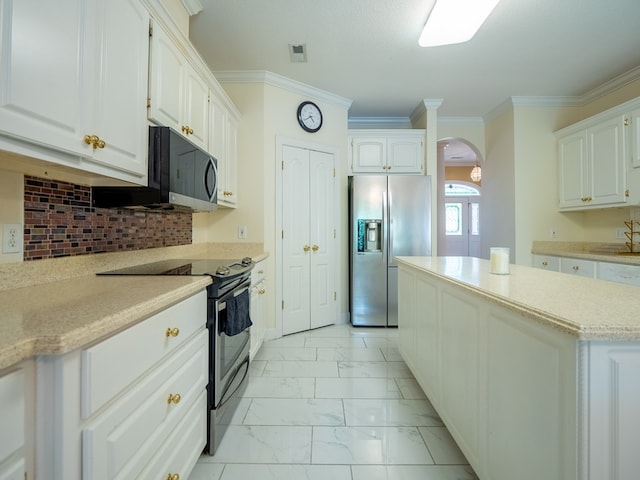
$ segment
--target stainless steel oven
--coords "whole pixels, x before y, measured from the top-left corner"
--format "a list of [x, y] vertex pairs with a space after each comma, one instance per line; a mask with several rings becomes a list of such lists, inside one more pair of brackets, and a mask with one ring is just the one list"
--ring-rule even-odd
[[205, 452], [213, 455], [223, 436], [228, 426], [246, 387], [246, 383], [250, 362], [249, 356], [250, 346], [250, 332], [248, 328], [234, 335], [228, 335], [225, 326], [229, 320], [228, 315], [230, 301], [249, 296], [250, 282], [250, 278], [239, 278], [221, 287], [209, 287], [208, 310], [208, 326], [210, 333], [210, 339], [209, 420], [208, 440]]

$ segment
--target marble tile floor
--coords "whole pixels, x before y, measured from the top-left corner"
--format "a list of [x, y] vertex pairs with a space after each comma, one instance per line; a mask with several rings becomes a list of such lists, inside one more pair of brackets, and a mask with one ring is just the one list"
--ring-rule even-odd
[[397, 329], [357, 328], [342, 324], [286, 336], [280, 339], [265, 342], [251, 365], [249, 384], [237, 412], [214, 457], [202, 455], [188, 480], [455, 480], [477, 480], [476, 476], [400, 356], [397, 346]]

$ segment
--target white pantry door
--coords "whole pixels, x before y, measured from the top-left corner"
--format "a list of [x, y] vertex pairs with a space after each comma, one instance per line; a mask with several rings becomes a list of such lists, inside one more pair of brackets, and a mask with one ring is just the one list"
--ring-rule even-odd
[[282, 152], [282, 283], [283, 335], [289, 334], [335, 323], [336, 301], [335, 287], [336, 255], [335, 220], [337, 216], [335, 209], [334, 154], [285, 145]]

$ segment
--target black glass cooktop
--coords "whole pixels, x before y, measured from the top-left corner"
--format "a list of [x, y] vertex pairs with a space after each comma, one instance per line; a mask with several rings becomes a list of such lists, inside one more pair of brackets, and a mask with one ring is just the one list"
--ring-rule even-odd
[[108, 271], [98, 273], [98, 275], [175, 275], [190, 276], [207, 275], [225, 277], [232, 277], [246, 272], [251, 270], [254, 264], [250, 258], [246, 258], [241, 260], [219, 259], [209, 259], [205, 260], [193, 259], [174, 259], [166, 260]]

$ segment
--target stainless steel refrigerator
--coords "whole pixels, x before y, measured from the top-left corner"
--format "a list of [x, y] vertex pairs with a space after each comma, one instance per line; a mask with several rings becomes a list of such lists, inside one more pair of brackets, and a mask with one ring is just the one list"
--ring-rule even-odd
[[351, 323], [355, 326], [398, 326], [398, 314], [397, 265], [394, 261], [394, 256], [431, 256], [431, 177], [421, 175], [399, 175], [389, 176], [371, 175], [359, 176], [349, 177], [350, 259], [350, 311]]

